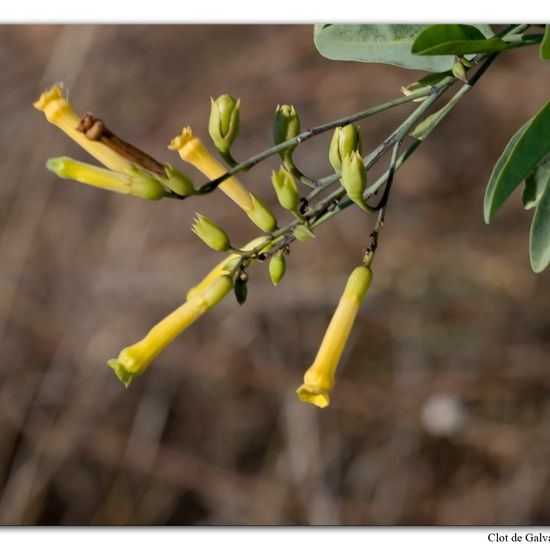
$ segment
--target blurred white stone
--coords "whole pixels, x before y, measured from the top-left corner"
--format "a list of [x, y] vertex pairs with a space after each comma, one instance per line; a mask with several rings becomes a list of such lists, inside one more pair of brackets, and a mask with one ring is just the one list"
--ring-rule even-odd
[[459, 431], [462, 427], [464, 423], [466, 415], [462, 404], [455, 396], [444, 394], [435, 394], [428, 398], [422, 408], [420, 416], [421, 423], [426, 431], [431, 434], [436, 436], [451, 435]]

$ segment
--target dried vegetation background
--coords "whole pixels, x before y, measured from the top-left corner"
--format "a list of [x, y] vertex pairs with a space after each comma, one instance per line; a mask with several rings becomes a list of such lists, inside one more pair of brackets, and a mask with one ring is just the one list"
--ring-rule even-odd
[[[234, 153], [242, 159], [271, 145], [271, 117], [277, 103], [295, 103], [305, 127], [333, 119], [399, 95], [400, 86], [415, 80], [419, 74], [385, 66], [330, 62], [316, 54], [309, 26], [20, 26], [0, 27], [1, 121], [0, 242], [0, 524], [210, 525], [215, 524], [549, 524], [550, 516], [550, 271], [536, 277], [530, 270], [527, 249], [530, 216], [512, 199], [489, 227], [483, 225], [481, 208], [484, 186], [496, 157], [513, 131], [549, 97], [550, 64], [543, 65], [532, 48], [505, 54], [398, 175], [375, 265], [375, 279], [341, 365], [331, 407], [321, 412], [298, 401], [294, 392], [313, 357], [346, 278], [368, 240], [369, 222], [357, 208], [319, 229], [316, 240], [293, 247], [285, 280], [274, 290], [263, 265], [252, 269], [248, 303], [241, 308], [229, 298], [176, 340], [126, 392], [105, 363], [183, 300], [186, 292], [218, 258], [188, 231], [195, 209], [215, 219], [241, 242], [255, 236], [253, 225], [220, 193], [193, 201], [148, 202], [106, 193], [53, 177], [44, 167], [47, 157], [65, 154], [82, 159], [87, 157], [30, 106], [44, 88], [63, 80], [78, 111], [90, 110], [121, 135], [161, 159], [182, 166], [165, 145], [187, 123], [205, 138], [210, 97], [228, 92], [242, 99], [242, 131]], [[298, 149], [298, 162], [313, 178], [328, 174], [327, 135]], [[407, 106], [362, 123], [364, 145], [372, 147], [385, 137], [411, 107]], [[269, 177], [275, 159], [241, 177], [249, 187], [275, 207]]]

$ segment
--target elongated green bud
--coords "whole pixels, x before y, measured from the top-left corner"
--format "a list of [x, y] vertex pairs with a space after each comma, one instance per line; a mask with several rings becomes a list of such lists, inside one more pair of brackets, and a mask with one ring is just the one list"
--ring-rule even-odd
[[243, 305], [246, 301], [248, 293], [247, 282], [238, 276], [234, 283], [234, 292], [236, 300], [239, 305]]
[[217, 251], [227, 251], [230, 247], [230, 241], [225, 231], [212, 221], [206, 217], [198, 213], [196, 213], [195, 221], [192, 227], [192, 231], [206, 244], [211, 248]]
[[460, 80], [467, 83], [468, 82], [466, 74], [466, 70], [464, 64], [459, 60], [457, 61], [456, 61], [452, 68], [452, 72], [453, 76], [459, 80]]
[[352, 124], [349, 124], [343, 127], [337, 127], [334, 132], [329, 149], [329, 161], [336, 172], [341, 172], [342, 168], [342, 160], [345, 155], [355, 152], [361, 153], [361, 140], [358, 127]]
[[194, 194], [195, 190], [192, 182], [190, 178], [182, 172], [167, 164], [165, 166], [166, 178], [161, 178], [162, 183], [173, 192], [180, 196], [189, 196]]
[[128, 168], [126, 173], [121, 173], [77, 161], [68, 157], [57, 157], [49, 159], [46, 165], [48, 169], [60, 177], [73, 180], [107, 190], [135, 196], [149, 200], [157, 200], [167, 195], [160, 182], [147, 172], [133, 167]]
[[280, 249], [271, 259], [269, 265], [269, 272], [271, 280], [274, 286], [277, 286], [283, 277], [285, 273], [286, 269], [286, 261], [284, 252]]
[[367, 174], [361, 156], [358, 152], [354, 152], [343, 157], [341, 177], [342, 184], [345, 189], [347, 194], [350, 199], [364, 210], [371, 211], [365, 202], [363, 196], [367, 183]]
[[252, 209], [246, 211], [246, 213], [251, 220], [261, 229], [265, 232], [270, 232], [276, 229], [277, 225], [277, 220], [267, 205], [258, 197], [252, 194], [250, 194], [252, 202]]
[[278, 172], [272, 171], [272, 182], [280, 204], [284, 208], [291, 211], [296, 210], [299, 204], [300, 198], [296, 183], [290, 172], [283, 167], [282, 166]]
[[[295, 137], [300, 134], [300, 121], [299, 116], [293, 105], [278, 105], [273, 120], [273, 140], [276, 145]], [[290, 153], [295, 149], [296, 145], [294, 145], [285, 150]]]
[[211, 97], [211, 108], [209, 122], [209, 133], [212, 140], [217, 149], [223, 154], [228, 154], [232, 144], [238, 133], [239, 128], [240, 108], [240, 101], [229, 95], [225, 94], [220, 96], [215, 100]]

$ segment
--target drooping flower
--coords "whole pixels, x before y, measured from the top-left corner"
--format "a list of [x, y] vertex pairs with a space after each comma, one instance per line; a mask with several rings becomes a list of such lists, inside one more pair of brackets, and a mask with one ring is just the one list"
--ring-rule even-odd
[[174, 340], [174, 338], [225, 297], [233, 287], [232, 278], [228, 275], [224, 274], [215, 278], [201, 292], [197, 293], [153, 327], [143, 339], [121, 351], [116, 359], [110, 359], [107, 363], [115, 372], [118, 377], [127, 387], [135, 376], [142, 374], [159, 353]]
[[307, 403], [311, 403], [321, 408], [328, 406], [330, 401], [329, 393], [334, 384], [335, 372], [345, 345], [349, 336], [362, 301], [368, 290], [372, 279], [372, 273], [369, 267], [361, 266], [354, 269], [348, 279], [346, 286], [331, 320], [315, 359], [313, 363], [304, 376], [304, 384], [298, 388], [297, 393], [300, 399]]

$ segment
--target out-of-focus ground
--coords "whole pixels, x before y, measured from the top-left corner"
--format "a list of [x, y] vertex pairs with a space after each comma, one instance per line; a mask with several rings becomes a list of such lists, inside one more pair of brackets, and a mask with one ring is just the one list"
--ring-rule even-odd
[[[315, 353], [349, 271], [359, 262], [373, 222], [354, 207], [318, 230], [316, 239], [293, 247], [284, 281], [274, 289], [263, 265], [250, 270], [249, 300], [242, 308], [229, 298], [181, 335], [127, 391], [104, 363], [175, 307], [217, 258], [188, 229], [195, 209], [215, 219], [242, 243], [256, 234], [248, 220], [220, 192], [197, 200], [148, 202], [104, 192], [54, 177], [43, 165], [50, 156], [88, 157], [31, 107], [43, 88], [64, 80], [75, 108], [104, 118], [112, 129], [162, 160], [184, 166], [165, 145], [187, 123], [206, 139], [209, 98], [227, 92], [242, 98], [241, 133], [234, 152], [240, 160], [271, 145], [271, 117], [277, 103], [294, 103], [306, 128], [399, 96], [400, 86], [416, 80], [421, 74], [387, 66], [331, 62], [316, 54], [309, 26], [22, 26], [0, 27], [0, 148], [2, 155], [0, 190], [0, 524], [116, 524], [550, 524], [550, 272], [535, 276], [529, 266], [527, 247], [531, 212], [523, 211], [516, 193], [489, 227], [483, 224], [481, 206], [485, 184], [499, 152], [521, 123], [539, 109], [549, 95], [550, 65], [539, 62], [535, 48], [505, 53], [398, 175], [375, 264], [375, 278], [340, 366], [330, 408], [321, 411], [299, 402], [294, 392]], [[304, 171], [317, 178], [331, 172], [325, 154], [329, 135], [303, 145], [295, 157]], [[378, 144], [412, 107], [408, 105], [361, 123], [365, 150]], [[268, 174], [279, 164], [274, 158], [242, 176], [242, 180], [276, 209]]]

